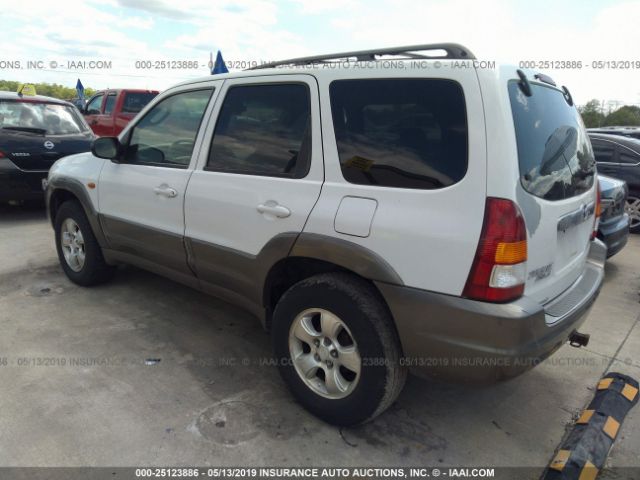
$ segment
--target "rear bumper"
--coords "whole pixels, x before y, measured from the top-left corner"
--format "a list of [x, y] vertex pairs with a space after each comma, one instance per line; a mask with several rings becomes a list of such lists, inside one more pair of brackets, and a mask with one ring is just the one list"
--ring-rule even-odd
[[630, 222], [628, 214], [625, 213], [616, 220], [601, 223], [598, 230], [598, 238], [604, 242], [607, 247], [607, 259], [620, 251], [626, 244], [628, 239]]
[[584, 273], [568, 290], [546, 305], [542, 305], [525, 296], [509, 304], [492, 304], [405, 287], [379, 283], [377, 285], [387, 302], [394, 317], [404, 352], [403, 362], [418, 374], [460, 382], [486, 384], [516, 376], [533, 367], [556, 351], [581, 324], [600, 291], [604, 275], [606, 247], [596, 239], [592, 244]]
[[44, 198], [44, 194], [42, 186], [42, 179], [47, 178], [48, 172], [44, 171], [24, 171], [14, 167], [16, 169], [0, 168], [0, 201], [21, 200], [40, 200]]

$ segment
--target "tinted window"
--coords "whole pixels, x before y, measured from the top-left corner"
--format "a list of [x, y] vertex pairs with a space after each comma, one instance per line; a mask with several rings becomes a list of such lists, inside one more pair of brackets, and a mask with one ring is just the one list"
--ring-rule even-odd
[[330, 88], [332, 114], [342, 172], [345, 179], [351, 183], [391, 187], [426, 189], [442, 188], [458, 182], [464, 177], [467, 167], [467, 125], [464, 95], [460, 85], [450, 80], [428, 79], [402, 79], [382, 80], [342, 80], [332, 82]]
[[125, 155], [125, 162], [130, 163], [166, 166], [188, 166], [193, 149], [196, 136], [205, 110], [212, 92], [211, 88], [176, 94], [164, 99], [152, 108], [134, 127]]
[[596, 162], [615, 162], [614, 156], [615, 154], [615, 146], [611, 143], [595, 141], [592, 142], [593, 151]]
[[591, 145], [580, 116], [575, 107], [568, 105], [562, 92], [553, 87], [531, 83], [532, 96], [528, 97], [523, 94], [516, 81], [511, 81], [508, 86], [516, 135], [522, 188], [534, 195], [549, 200], [558, 200], [575, 196], [588, 191], [593, 185], [595, 173], [595, 163]]
[[620, 163], [626, 164], [630, 164], [634, 165], [640, 163], [640, 154], [635, 154], [630, 151], [625, 149], [621, 149], [619, 155]]
[[229, 89], [219, 114], [209, 155], [207, 169], [248, 174], [302, 178], [308, 173], [310, 158], [310, 104], [308, 87], [303, 84], [276, 84], [233, 87]]
[[111, 114], [115, 106], [116, 100], [116, 95], [114, 94], [109, 94], [107, 97], [104, 110], [104, 114]]
[[125, 94], [122, 110], [123, 113], [137, 113], [141, 111], [158, 93], [144, 92], [129, 92]]
[[78, 111], [73, 106], [29, 101], [13, 101], [0, 101], [0, 128], [18, 130], [40, 134], [54, 135], [75, 134], [87, 131], [88, 127], [81, 117]]
[[101, 107], [103, 99], [103, 95], [102, 94], [93, 98], [88, 104], [86, 110], [89, 114], [97, 114], [101, 113]]

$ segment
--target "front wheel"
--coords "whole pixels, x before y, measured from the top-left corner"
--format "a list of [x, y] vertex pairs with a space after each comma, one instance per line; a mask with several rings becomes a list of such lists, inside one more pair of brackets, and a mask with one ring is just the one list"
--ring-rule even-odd
[[330, 423], [338, 425], [355, 425], [373, 418], [390, 406], [402, 390], [406, 377], [406, 368], [400, 365], [401, 348], [391, 317], [377, 291], [366, 281], [348, 274], [335, 273], [318, 275], [297, 283], [284, 294], [274, 312], [272, 331], [273, 343], [281, 375], [299, 402], [315, 415]]
[[635, 233], [640, 233], [640, 198], [633, 196], [628, 196], [626, 201], [625, 210], [628, 213], [630, 222], [630, 232]]
[[61, 205], [56, 214], [54, 223], [57, 251], [60, 263], [67, 277], [76, 284], [87, 286], [103, 283], [111, 278], [115, 268], [108, 265], [105, 261], [100, 247], [94, 235], [89, 222], [81, 205], [75, 201], [67, 201]]

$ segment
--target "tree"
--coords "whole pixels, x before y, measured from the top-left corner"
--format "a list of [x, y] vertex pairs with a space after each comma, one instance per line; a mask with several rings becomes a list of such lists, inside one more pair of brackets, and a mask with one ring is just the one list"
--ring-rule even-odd
[[640, 126], [640, 107], [636, 106], [631, 106], [625, 105], [607, 115], [604, 121], [604, 125], [611, 126]]
[[604, 122], [605, 116], [600, 110], [600, 103], [597, 99], [593, 99], [588, 102], [584, 106], [579, 108], [579, 111], [585, 124], [587, 128], [597, 127], [601, 126]]

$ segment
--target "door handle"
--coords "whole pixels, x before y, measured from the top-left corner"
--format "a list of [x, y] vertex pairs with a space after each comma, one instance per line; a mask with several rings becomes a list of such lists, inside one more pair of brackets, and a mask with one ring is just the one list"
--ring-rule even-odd
[[178, 192], [174, 189], [165, 185], [160, 185], [162, 186], [156, 187], [152, 190], [156, 195], [160, 195], [164, 196], [168, 198], [173, 198], [177, 196]]
[[276, 217], [281, 218], [285, 218], [291, 216], [291, 211], [287, 208], [281, 205], [274, 201], [268, 201], [267, 203], [257, 205], [257, 210], [262, 214], [270, 215]]

